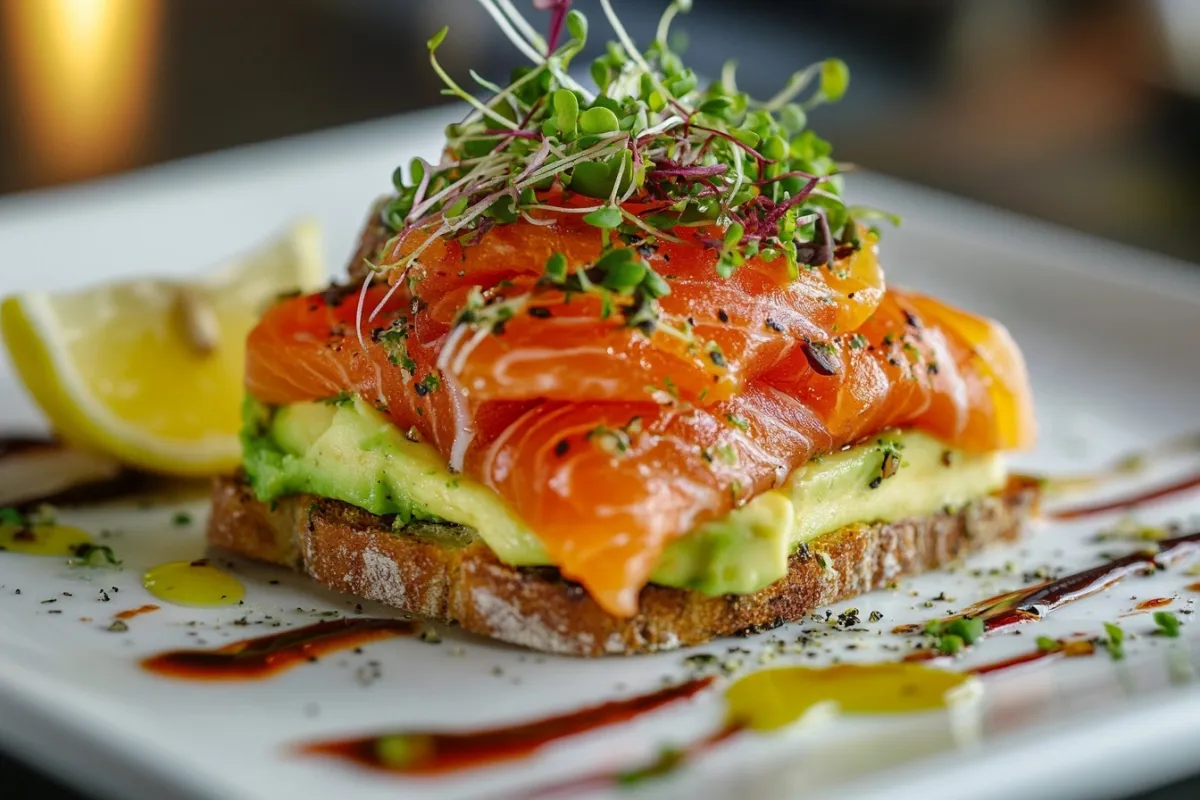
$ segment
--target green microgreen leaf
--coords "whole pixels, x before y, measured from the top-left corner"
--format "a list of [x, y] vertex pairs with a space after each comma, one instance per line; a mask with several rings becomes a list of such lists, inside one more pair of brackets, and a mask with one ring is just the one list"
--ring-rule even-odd
[[750, 427], [748, 420], [738, 414], [730, 413], [726, 415], [727, 421], [732, 425], [742, 431], [748, 431]]
[[786, 104], [780, 113], [780, 124], [787, 133], [794, 135], [799, 133], [804, 130], [807, 125], [807, 115], [804, 110], [800, 105], [793, 103]]
[[[983, 620], [979, 618], [961, 617], [947, 620], [934, 620], [927, 623], [924, 629], [924, 634], [939, 638], [938, 647], [943, 653], [951, 655], [955, 654], [965, 647], [976, 643], [984, 636], [985, 628]], [[946, 647], [952, 648], [949, 652]]]
[[750, 128], [741, 127], [743, 128], [735, 128], [729, 132], [739, 141], [752, 148], [757, 147], [761, 138], [759, 134]]
[[514, 199], [510, 196], [506, 195], [498, 199], [488, 207], [485, 213], [488, 216], [493, 218], [502, 223], [508, 223], [516, 221], [519, 217], [519, 213], [516, 207]]
[[1123, 646], [1125, 637], [1124, 631], [1118, 625], [1113, 623], [1105, 622], [1103, 625], [1106, 635], [1103, 642], [1113, 661], [1124, 659], [1125, 654]]
[[643, 281], [647, 272], [647, 268], [631, 249], [622, 248], [612, 250], [602, 256], [594, 265], [604, 273], [600, 283], [606, 288], [621, 293], [629, 293]]
[[965, 642], [963, 638], [954, 634], [944, 634], [939, 639], [937, 645], [937, 649], [942, 653], [946, 655], [956, 655], [963, 650]]
[[616, 228], [622, 223], [622, 215], [619, 208], [612, 206], [607, 206], [590, 213], [583, 217], [583, 221], [588, 224], [603, 229], [611, 229]]
[[723, 241], [724, 247], [728, 249], [737, 246], [740, 242], [744, 235], [744, 226], [735, 222], [728, 227], [725, 232]]
[[1053, 652], [1061, 649], [1061, 644], [1056, 640], [1047, 636], [1038, 636], [1036, 639], [1036, 644], [1038, 649], [1043, 652]]
[[444, 26], [427, 41], [427, 47], [431, 53], [436, 50], [442, 43], [448, 34], [449, 26]]
[[1172, 638], [1179, 638], [1181, 624], [1175, 614], [1169, 611], [1158, 611], [1153, 614], [1153, 619], [1161, 635]]
[[591, 64], [590, 71], [591, 77], [601, 91], [606, 91], [613, 78], [613, 72], [606, 63], [600, 60], [596, 60]]
[[697, 85], [697, 80], [695, 75], [689, 71], [688, 73], [671, 81], [667, 84], [667, 88], [673, 96], [680, 97], [685, 96], [694, 90]]
[[[764, 138], [760, 145], [759, 151], [765, 158], [777, 162], [781, 162], [786, 158], [789, 148], [789, 142], [779, 135], [769, 135]], [[782, 174], [783, 164], [777, 163], [767, 166], [767, 177], [775, 177]]]
[[731, 109], [733, 102], [729, 97], [719, 96], [704, 101], [697, 107], [696, 112], [724, 118], [727, 112]]
[[557, 131], [561, 134], [572, 137], [576, 131], [579, 113], [578, 99], [573, 91], [565, 89], [558, 89], [553, 96], [553, 102]]
[[9, 506], [0, 507], [0, 524], [15, 526], [24, 526], [28, 523], [25, 517], [17, 508]]
[[583, 111], [579, 116], [579, 127], [583, 132], [595, 135], [617, 131], [620, 127], [617, 115], [611, 110], [602, 106], [596, 106]]
[[572, 190], [584, 195], [597, 198], [607, 198], [610, 193], [615, 179], [607, 163], [585, 162], [576, 165], [570, 178], [569, 185]]
[[554, 283], [561, 283], [567, 278], [568, 263], [564, 254], [560, 252], [555, 252], [549, 258], [546, 263], [544, 272], [547, 279]]
[[722, 254], [716, 266], [716, 271], [719, 277], [726, 279], [731, 277], [737, 266], [734, 260], [726, 254]]
[[982, 638], [985, 632], [984, 621], [979, 618], [962, 617], [952, 620], [945, 624], [943, 632], [959, 636], [968, 645], [974, 644]]
[[409, 170], [410, 178], [413, 184], [419, 184], [423, 179], [426, 173], [426, 169], [427, 165], [424, 159], [418, 157], [412, 159], [410, 163]]
[[406, 184], [403, 166], [397, 166], [393, 172], [392, 181], [394, 187], [398, 194], [406, 191]]
[[573, 9], [568, 12], [566, 19], [566, 28], [570, 36], [581, 45], [586, 42], [588, 34], [588, 22], [586, 16], [576, 9]]
[[642, 284], [643, 291], [652, 299], [659, 299], [670, 294], [670, 286], [663, 277], [651, 269], [647, 269], [647, 272]]
[[827, 102], [836, 102], [842, 98], [849, 86], [849, 69], [845, 62], [839, 59], [831, 58], [821, 63], [820, 76], [820, 91]]

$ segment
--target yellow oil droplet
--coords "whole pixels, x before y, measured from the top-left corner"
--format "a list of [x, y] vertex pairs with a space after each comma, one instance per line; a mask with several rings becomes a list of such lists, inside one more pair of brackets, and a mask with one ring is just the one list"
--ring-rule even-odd
[[977, 685], [972, 676], [910, 663], [836, 665], [825, 668], [792, 667], [760, 671], [740, 679], [728, 688], [725, 695], [730, 721], [761, 731], [775, 730], [794, 723], [816, 707], [831, 705], [846, 713], [898, 713], [931, 710], [949, 706], [971, 686]]
[[163, 601], [178, 605], [191, 606], [224, 606], [237, 604], [244, 598], [244, 587], [235, 577], [211, 565], [206, 558], [192, 562], [184, 561], [170, 562], [148, 569], [143, 576], [143, 585], [153, 595]]
[[92, 542], [90, 534], [76, 527], [61, 525], [38, 525], [24, 526], [5, 524], [0, 526], [0, 550], [30, 555], [45, 556], [73, 556], [78, 546]]

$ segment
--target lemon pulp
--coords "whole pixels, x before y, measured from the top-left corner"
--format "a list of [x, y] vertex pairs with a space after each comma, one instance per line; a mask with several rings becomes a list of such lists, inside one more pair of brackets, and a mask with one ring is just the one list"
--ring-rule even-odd
[[282, 293], [316, 290], [322, 280], [320, 231], [315, 222], [307, 221], [198, 281], [135, 280], [59, 294], [32, 292], [7, 298], [0, 307], [0, 320], [6, 344], [19, 377], [59, 434], [75, 446], [105, 452], [135, 467], [172, 474], [196, 476], [223, 472], [234, 468], [241, 458], [236, 435], [240, 426], [245, 337], [262, 313]]

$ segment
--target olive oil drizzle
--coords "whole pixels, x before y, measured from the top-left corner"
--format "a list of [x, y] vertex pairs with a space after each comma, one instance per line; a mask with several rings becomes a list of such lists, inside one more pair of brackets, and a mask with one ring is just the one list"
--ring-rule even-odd
[[0, 550], [26, 555], [41, 556], [73, 556], [81, 545], [92, 544], [92, 538], [88, 533], [77, 527], [54, 524], [30, 524], [26, 525], [0, 524]]
[[143, 574], [143, 586], [154, 596], [163, 601], [177, 605], [201, 607], [215, 607], [235, 605], [243, 600], [245, 593], [243, 585], [233, 576], [213, 566], [207, 558], [193, 561], [182, 561], [170, 562], [153, 567]]

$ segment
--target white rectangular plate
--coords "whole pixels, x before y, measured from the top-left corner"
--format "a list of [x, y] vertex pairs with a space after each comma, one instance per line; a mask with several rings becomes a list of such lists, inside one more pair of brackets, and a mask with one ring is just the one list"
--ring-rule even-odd
[[[306, 665], [272, 680], [243, 684], [178, 683], [140, 671], [137, 659], [167, 648], [224, 642], [272, 631], [264, 625], [234, 626], [234, 619], [306, 624], [331, 611], [353, 615], [355, 603], [280, 571], [239, 561], [232, 565], [248, 588], [245, 607], [206, 611], [170, 608], [130, 621], [128, 634], [107, 632], [112, 613], [151, 601], [138, 577], [151, 564], [203, 554], [203, 500], [142, 508], [64, 510], [61, 518], [96, 533], [106, 529], [125, 564], [120, 571], [71, 568], [54, 559], [0, 556], [0, 742], [89, 791], [127, 798], [500, 797], [601, 767], [634, 767], [663, 744], [693, 741], [720, 723], [720, 696], [713, 692], [633, 723], [560, 743], [526, 760], [440, 779], [396, 778], [296, 754], [296, 742], [387, 729], [476, 729], [642, 692], [685, 676], [684, 651], [639, 658], [590, 661], [543, 657], [447, 631], [442, 644], [395, 638]], [[1200, 688], [1194, 683], [1200, 626], [1187, 625], [1180, 640], [1150, 636], [1150, 616], [1120, 619], [1132, 637], [1122, 663], [1101, 654], [989, 676], [975, 712], [890, 718], [828, 719], [779, 736], [739, 738], [679, 773], [642, 789], [647, 795], [901, 797], [952, 794], [964, 798], [1112, 796], [1173, 777], [1200, 763]], [[1032, 372], [1043, 434], [1037, 451], [1019, 459], [1020, 466], [1048, 471], [1096, 468], [1123, 451], [1196, 428], [1200, 377], [1200, 275], [1178, 264], [865, 175], [850, 179], [853, 198], [904, 214], [903, 228], [885, 233], [883, 252], [890, 278], [1005, 321], [1025, 350]], [[340, 272], [371, 199], [388, 190], [392, 168], [416, 154], [434, 158], [444, 116], [434, 112], [200, 158], [88, 186], [0, 200], [0, 290], [58, 289], [121, 276], [193, 272], [251, 245], [297, 216], [313, 214], [325, 222], [329, 261]], [[1022, 583], [1022, 574], [1043, 567], [1070, 572], [1100, 563], [1099, 552], [1131, 550], [1132, 543], [1095, 543], [1093, 534], [1112, 519], [1038, 526], [1022, 544], [973, 558], [963, 569], [928, 575], [836, 607], [884, 614], [862, 634], [813, 621], [690, 651], [740, 655], [746, 670], [768, 662], [761, 650], [776, 639], [793, 645], [803, 629], [824, 634], [807, 652], [780, 655], [770, 665], [888, 659], [892, 625], [928, 619]], [[1101, 622], [1130, 611], [1140, 598], [1173, 597], [1171, 607], [1188, 623], [1196, 594], [1183, 568], [1136, 578], [1014, 632], [994, 635], [962, 661], [963, 668], [1028, 651], [1036, 635], [1100, 634]], [[0, 374], [0, 422], [5, 429], [42, 427], [8, 372]], [[1147, 522], [1182, 520], [1200, 510], [1200, 497], [1181, 497], [1138, 512]], [[1197, 466], [1193, 461], [1143, 478], [1143, 485]], [[171, 523], [180, 509], [194, 515], [190, 526]], [[942, 591], [955, 602], [931, 602]]]

